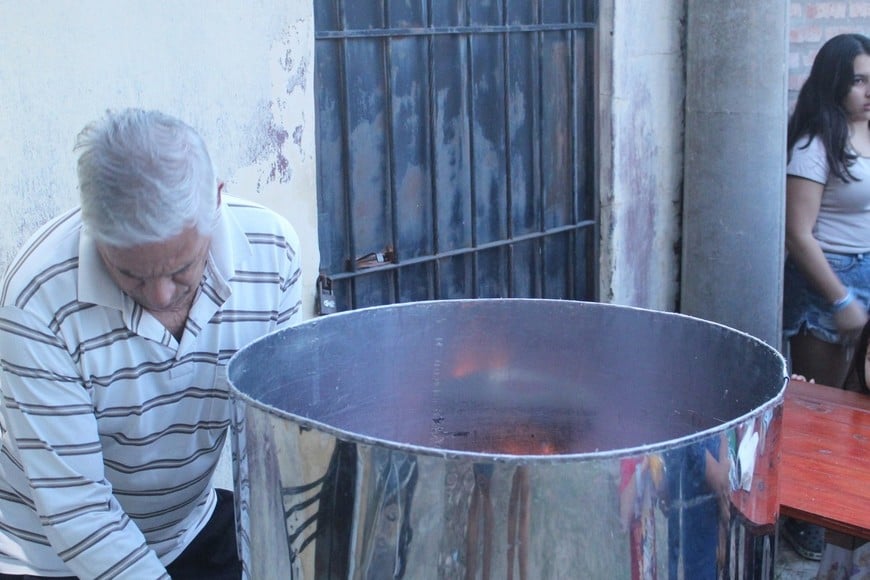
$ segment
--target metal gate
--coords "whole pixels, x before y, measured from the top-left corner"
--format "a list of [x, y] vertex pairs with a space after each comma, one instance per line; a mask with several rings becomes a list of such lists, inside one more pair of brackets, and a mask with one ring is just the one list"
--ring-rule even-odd
[[597, 291], [597, 205], [593, 188], [593, 37], [596, 2], [588, 0], [315, 0], [318, 199], [321, 264], [318, 307], [320, 313], [391, 303], [445, 298], [524, 297], [595, 300]]

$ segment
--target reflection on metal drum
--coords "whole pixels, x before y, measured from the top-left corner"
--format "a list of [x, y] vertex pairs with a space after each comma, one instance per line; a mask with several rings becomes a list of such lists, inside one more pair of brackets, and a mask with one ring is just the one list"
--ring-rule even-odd
[[773, 578], [780, 431], [786, 371], [781, 355], [757, 339], [718, 324], [670, 313], [582, 302], [526, 299], [493, 299], [422, 302], [357, 310], [310, 321], [265, 337], [240, 350], [228, 364], [236, 414], [232, 434], [240, 543], [246, 575], [251, 578], [461, 578], [474, 579], [603, 578]]

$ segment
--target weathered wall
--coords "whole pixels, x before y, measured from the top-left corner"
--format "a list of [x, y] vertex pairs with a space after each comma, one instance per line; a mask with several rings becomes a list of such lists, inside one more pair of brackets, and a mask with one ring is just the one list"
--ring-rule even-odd
[[[685, 237], [680, 215], [683, 203], [684, 139], [686, 5], [685, 0], [660, 0], [642, 3], [623, 0], [601, 0], [600, 7], [598, 93], [600, 99], [598, 120], [600, 215], [600, 296], [603, 301], [671, 310], [678, 308], [681, 278], [680, 253]], [[792, 0], [789, 11], [790, 37], [789, 84], [791, 103], [818, 47], [826, 38], [841, 31], [870, 30], [870, 2], [819, 2]]]
[[678, 287], [682, 165], [684, 85], [683, 22], [685, 15], [684, 3], [672, 0], [629, 1], [605, 0], [600, 3], [599, 109], [601, 246], [600, 296], [602, 301], [665, 310], [675, 310]]
[[[4, 267], [25, 237], [51, 216], [77, 202], [72, 144], [80, 127], [110, 107], [137, 106], [159, 108], [188, 120], [207, 137], [220, 172], [235, 193], [266, 203], [288, 217], [301, 233], [305, 255], [307, 315], [311, 314], [314, 278], [318, 268], [313, 87], [313, 18], [308, 3], [263, 0], [247, 3], [200, 0], [177, 3], [166, 0], [119, 4], [110, 0], [31, 2], [0, 0], [0, 213], [0, 268]], [[599, 116], [601, 227], [601, 300], [671, 310], [675, 308], [678, 294], [684, 89], [684, 0], [600, 0]], [[821, 41], [840, 31], [870, 30], [870, 2], [820, 2], [792, 0], [790, 9], [791, 39], [789, 94], [792, 100]]]
[[304, 254], [306, 314], [311, 315], [314, 279], [318, 268], [313, 75], [313, 15], [310, 3], [267, 0], [240, 2], [217, 0], [122, 2], [107, 0], [27, 2], [0, 0], [0, 227], [0, 269], [4, 269], [19, 246], [32, 231], [56, 213], [78, 203], [73, 144], [79, 129], [109, 108], [139, 107], [160, 109], [183, 119], [203, 133], [220, 176], [228, 183], [228, 192], [264, 203], [287, 217], [299, 231]]
[[715, 321], [751, 334], [776, 348], [780, 346], [784, 225], [786, 93], [787, 7], [779, 0], [734, 0], [726, 4], [716, 0], [697, 0], [689, 4], [687, 23], [687, 59], [685, 123], [685, 176], [683, 194], [683, 258], [681, 270], [680, 312]]

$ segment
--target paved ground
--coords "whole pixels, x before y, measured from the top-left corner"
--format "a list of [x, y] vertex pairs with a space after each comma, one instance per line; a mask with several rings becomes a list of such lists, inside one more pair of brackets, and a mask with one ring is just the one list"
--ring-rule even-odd
[[779, 547], [778, 562], [775, 574], [776, 580], [815, 580], [819, 564], [818, 562], [807, 560], [798, 555], [784, 539], [780, 538], [779, 543]]

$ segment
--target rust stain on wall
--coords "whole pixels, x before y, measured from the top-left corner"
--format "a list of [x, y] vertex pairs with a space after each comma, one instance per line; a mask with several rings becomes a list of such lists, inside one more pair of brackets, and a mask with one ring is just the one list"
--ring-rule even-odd
[[[283, 115], [290, 110], [289, 95], [295, 92], [306, 93], [309, 62], [306, 57], [294, 58], [294, 48], [285, 44], [278, 60], [278, 65], [286, 76], [286, 82], [281, 82], [278, 86], [283, 88], [283, 93], [274, 97], [272, 102], [262, 104], [256, 116], [256, 135], [252, 155], [254, 163], [267, 163], [267, 172], [263, 180], [268, 183], [287, 183], [291, 181], [293, 174], [291, 163], [287, 156], [285, 147], [291, 145], [297, 148], [301, 156], [304, 156], [303, 145], [304, 123], [299, 123], [289, 128], [290, 121]], [[263, 185], [262, 180], [258, 185], [258, 189]], [[285, 43], [291, 41], [285, 38]]]
[[301, 148], [303, 132], [304, 132], [303, 125], [297, 125], [293, 133], [293, 143]]
[[[653, 131], [644, 114], [630, 114], [622, 117], [629, 121], [617, 127], [618, 141], [625, 144], [621, 154], [622, 159], [625, 208], [622, 214], [625, 224], [621, 229], [625, 234], [624, 259], [627, 266], [625, 270], [629, 275], [626, 287], [632, 289], [632, 304], [646, 304], [651, 301], [654, 290], [650, 288], [650, 282], [657, 279], [655, 272], [658, 261], [664, 258], [655, 254], [655, 241], [657, 237], [656, 211], [655, 207], [658, 187], [657, 176], [649, 169], [657, 164], [652, 160], [658, 159], [660, 154]], [[650, 90], [644, 85], [637, 85], [634, 89], [637, 93], [629, 98], [630, 102], [639, 103], [650, 102]]]
[[290, 171], [289, 162], [282, 152], [282, 148], [288, 137], [288, 132], [284, 129], [275, 125], [274, 123], [270, 123], [266, 133], [272, 148], [275, 153], [275, 159], [272, 163], [268, 181], [277, 181], [283, 183], [289, 182], [292, 176], [292, 172]]
[[257, 190], [261, 189], [264, 184], [273, 182], [286, 183], [292, 179], [292, 168], [289, 160], [284, 152], [284, 147], [290, 136], [287, 130], [276, 122], [272, 112], [273, 106], [264, 102], [260, 106], [253, 123], [249, 157], [252, 164], [257, 164], [265, 167], [265, 173], [258, 179]]

